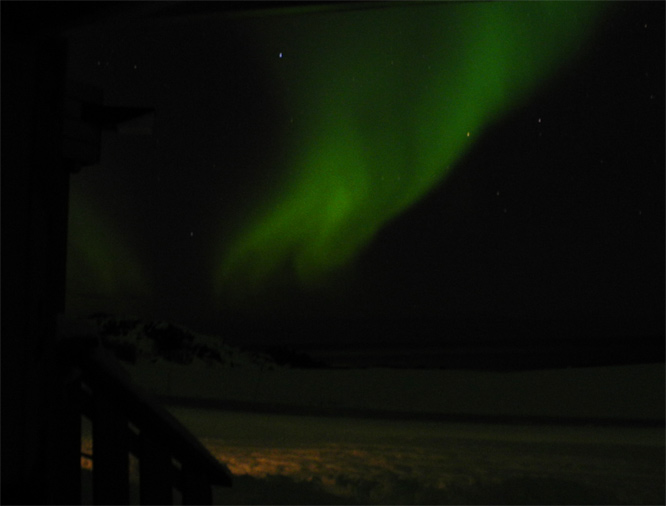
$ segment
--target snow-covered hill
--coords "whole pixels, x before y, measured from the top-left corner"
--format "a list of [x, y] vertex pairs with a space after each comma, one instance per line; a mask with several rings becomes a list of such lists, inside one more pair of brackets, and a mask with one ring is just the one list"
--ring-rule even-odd
[[73, 333], [97, 336], [103, 346], [113, 351], [124, 364], [133, 381], [151, 393], [169, 401], [203, 405], [267, 407], [283, 412], [298, 410], [319, 410], [323, 412], [369, 412], [396, 415], [417, 414], [514, 419], [541, 418], [663, 423], [664, 403], [664, 365], [660, 363], [536, 370], [494, 371], [443, 369], [400, 369], [377, 367], [353, 368], [302, 368], [290, 366], [283, 356], [245, 350], [226, 344], [223, 338], [202, 335], [175, 324], [96, 315], [79, 323], [88, 326]]
[[163, 362], [185, 365], [200, 364], [215, 368], [239, 368], [269, 370], [285, 367], [285, 364], [280, 364], [269, 355], [264, 353], [250, 352], [228, 344], [220, 337], [200, 334], [180, 325], [162, 321], [144, 321], [137, 319], [125, 319], [101, 313], [76, 323], [78, 328], [85, 327], [88, 334], [92, 333], [98, 337], [102, 346], [112, 351], [120, 361], [134, 365]]

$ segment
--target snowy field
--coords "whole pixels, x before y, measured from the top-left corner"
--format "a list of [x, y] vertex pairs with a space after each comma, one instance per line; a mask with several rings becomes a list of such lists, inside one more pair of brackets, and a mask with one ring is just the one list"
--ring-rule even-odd
[[[664, 442], [663, 413], [664, 368], [662, 364], [503, 373], [464, 371], [371, 369], [329, 370], [211, 368], [202, 363], [188, 366], [160, 363], [127, 368], [137, 383], [173, 402], [169, 408], [235, 476], [234, 488], [215, 490], [215, 503], [224, 504], [664, 504]], [[453, 423], [458, 415], [477, 422]]]
[[216, 489], [215, 499], [218, 504], [629, 504], [664, 504], [664, 433], [662, 428], [572, 427], [452, 423], [296, 416], [172, 408], [172, 412], [199, 437], [218, 459], [227, 464], [236, 478], [233, 489]]
[[206, 445], [237, 477], [234, 488], [217, 490], [216, 501], [221, 504], [278, 502], [300, 504], [323, 503], [390, 504], [656, 504], [664, 500], [664, 462], [663, 429], [617, 429], [509, 426], [499, 425], [341, 419], [217, 412], [174, 408], [174, 414], [201, 436]]
[[[234, 475], [233, 488], [214, 488], [214, 504], [664, 504], [664, 430], [659, 427], [576, 426], [460, 423], [288, 415], [211, 410], [170, 406], [170, 411], [190, 429], [219, 460], [227, 465]], [[135, 482], [132, 487], [133, 503], [138, 503], [138, 489]], [[84, 488], [90, 494], [89, 473]]]
[[[161, 324], [114, 326], [135, 360], [122, 364], [134, 382], [162, 399], [170, 410], [234, 475], [234, 487], [215, 489], [215, 504], [664, 504], [665, 488], [664, 363], [616, 366], [505, 372], [431, 369], [298, 369], [280, 366], [264, 356], [253, 356], [202, 338], [188, 338], [184, 349], [182, 331]], [[156, 336], [179, 344], [155, 353]], [[90, 451], [89, 433], [83, 439], [84, 450]]]
[[402, 414], [462, 415], [515, 418], [527, 417], [659, 421], [664, 419], [664, 365], [660, 364], [506, 372], [451, 370], [419, 370], [378, 368], [337, 370], [289, 369], [212, 368], [201, 363], [188, 366], [160, 362], [127, 368], [135, 382], [158, 396], [185, 400], [203, 405], [233, 408], [237, 404], [276, 406], [286, 409], [300, 407], [332, 413], [338, 411], [375, 411]]

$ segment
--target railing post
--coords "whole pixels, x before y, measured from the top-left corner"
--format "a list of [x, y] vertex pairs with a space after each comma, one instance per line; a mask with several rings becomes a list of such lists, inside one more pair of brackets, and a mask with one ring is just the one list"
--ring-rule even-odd
[[52, 418], [52, 434], [50, 440], [49, 462], [50, 468], [50, 496], [49, 501], [53, 504], [81, 504], [81, 482], [80, 457], [81, 435], [80, 395], [81, 383], [76, 373], [68, 380], [63, 379], [62, 371], [53, 386], [51, 403], [53, 407], [51, 414]]
[[184, 505], [212, 504], [212, 489], [210, 481], [203, 471], [184, 462], [182, 471], [183, 475], [183, 480], [182, 499]]
[[93, 424], [93, 500], [95, 504], [129, 504], [129, 429], [128, 422], [122, 413], [103, 392], [98, 391], [93, 393], [95, 408]]
[[171, 455], [167, 447], [157, 442], [144, 431], [140, 431], [139, 437], [140, 504], [173, 504], [173, 478], [174, 472], [171, 460]]
[[[91, 414], [93, 425], [93, 502], [97, 504], [129, 504], [129, 452], [139, 458], [139, 499], [141, 504], [172, 504], [174, 499], [173, 487], [181, 489], [184, 504], [212, 504], [212, 485], [231, 486], [232, 476], [228, 469], [217, 461], [193, 435], [186, 430], [178, 420], [139, 387], [131, 383], [126, 372], [103, 350], [95, 349], [82, 359], [83, 381], [89, 389], [81, 388], [81, 412]], [[176, 459], [180, 464], [178, 469], [172, 458]], [[132, 426], [138, 430], [138, 435], [133, 431]]]

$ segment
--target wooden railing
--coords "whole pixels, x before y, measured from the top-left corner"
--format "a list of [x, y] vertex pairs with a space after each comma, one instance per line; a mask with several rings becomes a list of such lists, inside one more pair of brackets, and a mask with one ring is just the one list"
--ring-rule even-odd
[[[130, 454], [138, 458], [139, 503], [144, 504], [174, 504], [174, 489], [182, 493], [182, 504], [212, 504], [212, 486], [232, 486], [232, 476], [227, 467], [215, 459], [191, 433], [147, 392], [132, 383], [127, 373], [111, 354], [96, 344], [95, 340], [73, 339], [63, 343], [64, 354], [70, 366], [63, 395], [59, 402], [60, 420], [59, 443], [62, 449], [59, 453], [64, 462], [58, 479], [66, 483], [74, 479], [74, 472], [67, 466], [72, 466], [76, 455], [78, 489], [75, 484], [60, 497], [72, 499], [81, 493], [81, 414], [92, 421], [93, 453], [88, 456], [92, 461], [92, 499], [94, 504], [130, 504]], [[74, 444], [78, 445], [75, 452], [72, 448]]]

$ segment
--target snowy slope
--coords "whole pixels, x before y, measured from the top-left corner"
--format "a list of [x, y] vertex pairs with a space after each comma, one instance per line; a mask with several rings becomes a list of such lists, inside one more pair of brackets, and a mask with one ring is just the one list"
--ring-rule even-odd
[[224, 407], [228, 409], [272, 409], [278, 412], [320, 411], [326, 415], [354, 412], [404, 416], [414, 414], [515, 418], [535, 418], [660, 422], [664, 420], [665, 365], [658, 363], [600, 367], [586, 367], [521, 371], [495, 371], [369, 368], [359, 369], [300, 369], [282, 365], [266, 354], [249, 352], [226, 344], [222, 338], [201, 335], [180, 326], [164, 322], [145, 322], [98, 315], [90, 320], [103, 345], [115, 351], [135, 382], [154, 394], [172, 402]]
[[452, 370], [361, 369], [339, 370], [277, 369], [273, 370], [187, 367], [167, 363], [128, 368], [133, 379], [145, 388], [162, 397], [201, 406], [219, 406], [230, 410], [235, 406], [275, 407], [276, 412], [320, 411], [329, 415], [346, 412], [371, 413], [401, 416], [413, 414], [450, 415], [468, 417], [532, 418], [537, 417], [564, 419], [664, 422], [664, 366], [659, 364], [501, 373]]
[[265, 370], [270, 370], [282, 367], [267, 354], [248, 352], [227, 344], [220, 336], [210, 336], [197, 333], [180, 325], [162, 321], [152, 321], [148, 322], [137, 319], [125, 319], [103, 314], [96, 314], [85, 320], [78, 322], [79, 327], [86, 325], [86, 332], [97, 336], [102, 346], [114, 352], [117, 358], [127, 365], [142, 366], [149, 364], [175, 364], [189, 366], [205, 366], [209, 368], [239, 368]]

